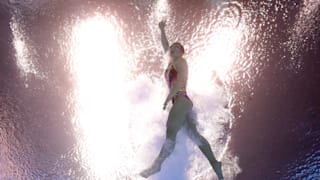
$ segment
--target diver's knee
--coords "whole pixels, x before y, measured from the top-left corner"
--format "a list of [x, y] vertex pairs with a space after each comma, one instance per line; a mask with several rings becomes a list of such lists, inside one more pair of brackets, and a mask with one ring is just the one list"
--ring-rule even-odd
[[176, 134], [172, 134], [168, 133], [167, 132], [166, 139], [168, 139], [172, 141], [176, 141]]
[[205, 144], [206, 144], [206, 139], [204, 137], [197, 133], [191, 133], [190, 132], [189, 137], [196, 145], [201, 146]]
[[162, 149], [159, 156], [160, 159], [164, 159], [168, 157], [174, 150], [175, 146], [175, 141], [167, 138], [164, 143], [162, 147]]
[[176, 142], [174, 142], [176, 141], [169, 138], [167, 138], [164, 143], [167, 148], [172, 149], [174, 148]]
[[171, 139], [171, 140], [175, 141], [177, 133], [177, 131], [173, 128], [168, 127], [166, 133], [166, 137], [167, 139]]

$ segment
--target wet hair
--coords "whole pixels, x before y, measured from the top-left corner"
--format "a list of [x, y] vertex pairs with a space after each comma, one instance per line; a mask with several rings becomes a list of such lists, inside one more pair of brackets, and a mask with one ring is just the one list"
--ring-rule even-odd
[[178, 46], [184, 55], [185, 51], [184, 48], [181, 43], [177, 42], [173, 43], [170, 47], [171, 48], [173, 46]]

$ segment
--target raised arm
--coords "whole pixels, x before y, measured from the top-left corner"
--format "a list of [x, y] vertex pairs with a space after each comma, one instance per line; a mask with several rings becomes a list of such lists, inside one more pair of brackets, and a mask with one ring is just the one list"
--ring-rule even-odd
[[162, 21], [159, 23], [159, 27], [161, 32], [161, 41], [165, 54], [169, 49], [169, 43], [166, 36], [165, 31], [165, 23], [166, 22]]

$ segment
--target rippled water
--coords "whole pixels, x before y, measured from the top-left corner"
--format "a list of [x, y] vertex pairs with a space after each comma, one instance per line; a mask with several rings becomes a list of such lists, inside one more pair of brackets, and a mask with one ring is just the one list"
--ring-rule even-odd
[[[230, 1], [137, 1], [46, 1], [1, 1], [1, 41], [0, 98], [0, 179], [143, 179], [136, 175], [156, 157], [164, 139], [167, 111], [161, 111], [161, 104], [167, 92], [163, 78], [163, 71], [167, 64], [166, 56], [162, 55], [157, 22], [165, 18], [167, 22], [167, 34], [170, 42], [178, 41], [185, 45], [189, 71], [188, 91], [195, 104], [200, 131], [209, 141], [217, 157], [222, 160], [225, 179], [320, 179], [319, 142], [319, 111], [320, 101], [317, 95], [320, 75], [319, 50], [320, 1], [258, 1], [254, 2]], [[149, 179], [213, 179], [215, 175], [201, 153], [184, 135], [183, 131], [179, 134], [177, 145], [173, 154], [165, 163], [162, 171]]]

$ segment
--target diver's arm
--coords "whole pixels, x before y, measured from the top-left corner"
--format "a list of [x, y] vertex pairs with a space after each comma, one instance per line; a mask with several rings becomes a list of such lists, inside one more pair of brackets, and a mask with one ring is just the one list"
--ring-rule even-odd
[[177, 73], [177, 78], [173, 84], [173, 87], [171, 88], [169, 93], [165, 101], [164, 106], [164, 110], [168, 103], [180, 90], [184, 90], [187, 82], [188, 70], [187, 64], [185, 60], [180, 60], [180, 61], [174, 64], [174, 68], [176, 69]]
[[162, 21], [159, 23], [159, 27], [161, 32], [161, 42], [165, 53], [166, 52], [167, 52], [169, 48], [169, 43], [166, 36], [165, 31], [165, 23], [166, 22]]

